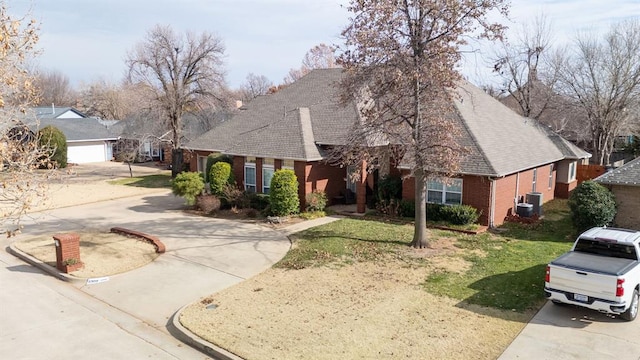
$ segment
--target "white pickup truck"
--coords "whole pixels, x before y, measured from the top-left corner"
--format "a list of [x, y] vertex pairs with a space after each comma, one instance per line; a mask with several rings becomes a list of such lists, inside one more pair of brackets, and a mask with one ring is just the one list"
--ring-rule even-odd
[[612, 228], [595, 227], [585, 232], [578, 237], [571, 250], [548, 264], [545, 277], [545, 297], [557, 304], [564, 303], [580, 306], [610, 314], [619, 315], [626, 320], [631, 321], [637, 318], [640, 287], [640, 231]]

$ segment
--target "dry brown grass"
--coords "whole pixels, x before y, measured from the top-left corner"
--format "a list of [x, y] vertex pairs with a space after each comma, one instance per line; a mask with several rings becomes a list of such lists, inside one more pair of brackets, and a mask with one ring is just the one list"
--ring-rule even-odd
[[[499, 356], [533, 314], [524, 314], [462, 304], [457, 300], [433, 296], [422, 289], [421, 284], [431, 270], [444, 268], [462, 273], [469, 267], [464, 261], [454, 257], [450, 242], [444, 241], [421, 255], [427, 258], [428, 266], [421, 266], [402, 260], [390, 260], [383, 263], [363, 262], [350, 265], [314, 267], [298, 270], [271, 269], [255, 277], [191, 305], [184, 310], [180, 319], [183, 325], [206, 340], [247, 359], [356, 359], [401, 358], [426, 359], [493, 359]], [[206, 309], [209, 304], [217, 304], [217, 309]]]
[[[85, 266], [71, 274], [77, 277], [88, 278], [112, 275], [128, 271], [148, 264], [158, 256], [153, 245], [135, 238], [113, 233], [96, 231], [77, 232], [80, 236], [80, 257]], [[14, 244], [18, 249], [53, 267], [56, 267], [56, 251], [52, 235], [43, 235], [18, 241]]]

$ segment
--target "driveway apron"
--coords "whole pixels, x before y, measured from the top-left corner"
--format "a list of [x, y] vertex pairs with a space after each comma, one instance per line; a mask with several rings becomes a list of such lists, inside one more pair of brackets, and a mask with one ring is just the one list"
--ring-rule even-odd
[[518, 359], [523, 360], [558, 360], [581, 359], [617, 360], [640, 360], [640, 318], [632, 322], [627, 322], [591, 310], [569, 305], [563, 306], [555, 305], [549, 302], [540, 310], [504, 352], [499, 359], [504, 360]]

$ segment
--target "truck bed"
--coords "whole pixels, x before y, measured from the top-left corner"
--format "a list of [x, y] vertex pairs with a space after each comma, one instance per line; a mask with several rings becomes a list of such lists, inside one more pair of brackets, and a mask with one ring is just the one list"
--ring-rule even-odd
[[551, 263], [552, 265], [595, 273], [606, 275], [620, 276], [626, 273], [636, 266], [640, 263], [636, 260], [602, 256], [591, 254], [572, 251], [564, 254], [552, 262]]

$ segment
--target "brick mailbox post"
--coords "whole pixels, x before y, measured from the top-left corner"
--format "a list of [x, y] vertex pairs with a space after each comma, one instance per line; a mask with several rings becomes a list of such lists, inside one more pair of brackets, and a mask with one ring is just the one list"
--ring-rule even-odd
[[67, 273], [80, 269], [83, 265], [80, 259], [80, 255], [79, 242], [80, 238], [78, 234], [74, 233], [67, 233], [65, 234], [57, 234], [53, 236], [56, 248], [56, 265], [58, 270]]

